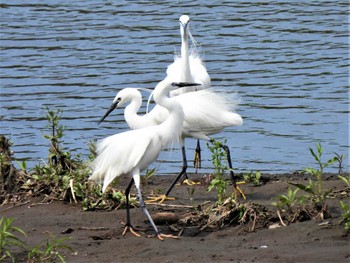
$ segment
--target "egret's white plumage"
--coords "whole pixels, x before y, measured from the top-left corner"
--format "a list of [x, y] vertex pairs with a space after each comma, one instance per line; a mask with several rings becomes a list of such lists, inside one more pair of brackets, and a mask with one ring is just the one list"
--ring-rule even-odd
[[[210, 77], [198, 51], [197, 47], [197, 43], [194, 39], [190, 31], [189, 27], [190, 19], [188, 15], [182, 15], [179, 19], [180, 24], [181, 44], [181, 56], [175, 56], [175, 60], [172, 64], [168, 66], [167, 73], [167, 78], [172, 81], [181, 81], [201, 83], [201, 87], [188, 87], [182, 88], [175, 90], [170, 93], [171, 96], [177, 96], [177, 95], [189, 92], [196, 91], [203, 89], [207, 89], [211, 87], [211, 81]], [[200, 144], [198, 138], [194, 164], [197, 170], [200, 166]], [[190, 37], [192, 42], [191, 50], [189, 48], [188, 37]], [[183, 159], [185, 159], [184, 152], [183, 148]], [[186, 172], [186, 179], [188, 179]], [[185, 160], [182, 161], [185, 163]]]
[[[182, 137], [188, 137], [209, 140], [209, 135], [220, 133], [226, 127], [242, 125], [243, 121], [241, 116], [234, 111], [238, 105], [239, 100], [237, 99], [235, 94], [227, 93], [214, 92], [210, 89], [193, 92], [189, 92], [171, 98], [181, 105], [184, 112], [184, 120], [182, 130]], [[158, 104], [148, 113], [144, 115], [138, 115], [137, 113], [142, 103], [142, 97], [137, 88], [125, 88], [117, 93], [112, 104], [111, 109], [125, 105], [124, 117], [128, 125], [132, 129], [140, 129], [152, 125], [156, 125], [161, 123], [168, 118], [169, 111]], [[102, 118], [104, 119], [111, 111], [110, 111]]]
[[[182, 15], [179, 19], [180, 24], [181, 44], [181, 51], [180, 55], [176, 55], [172, 64], [168, 66], [166, 73], [167, 73], [166, 80], [173, 82], [180, 82], [197, 83], [202, 85], [194, 87], [186, 87], [180, 88], [170, 92], [170, 96], [173, 97], [190, 92], [199, 90], [208, 89], [211, 87], [211, 80], [206, 68], [200, 56], [199, 52], [197, 48], [197, 44], [190, 32], [189, 25], [190, 21], [190, 17], [187, 15]], [[197, 150], [197, 156], [200, 151], [199, 142], [198, 140], [196, 152]], [[193, 42], [190, 50], [189, 48], [189, 36]], [[187, 137], [203, 138], [199, 136], [201, 134], [195, 136], [191, 136], [192, 132]], [[160, 112], [153, 112], [152, 118], [158, 118], [154, 116]], [[196, 167], [199, 166], [199, 160], [196, 161]], [[205, 100], [201, 105], [205, 105]], [[147, 105], [147, 113], [148, 111], [148, 103]], [[209, 105], [213, 105], [214, 101], [213, 102]], [[191, 98], [195, 98], [192, 95]], [[194, 117], [196, 115], [190, 115]], [[161, 119], [165, 119], [162, 116]], [[191, 122], [192, 125], [195, 122]], [[150, 101], [151, 95], [148, 102]]]
[[[189, 137], [200, 139], [210, 140], [209, 135], [215, 134], [221, 132], [225, 127], [242, 125], [243, 121], [239, 114], [232, 112], [239, 102], [231, 96], [224, 95], [208, 90], [211, 85], [211, 81], [204, 64], [201, 59], [194, 40], [189, 29], [189, 24], [190, 18], [186, 15], [182, 15], [179, 20], [180, 21], [181, 45], [181, 55], [175, 57], [175, 61], [168, 67], [165, 81], [170, 82], [181, 82], [198, 83], [202, 85], [198, 86], [191, 86], [180, 88], [170, 92], [170, 96], [182, 106], [185, 116], [181, 133], [181, 142], [183, 158], [183, 166], [182, 171], [174, 181], [165, 194], [167, 196], [176, 182], [182, 174], [186, 175], [187, 163], [184, 145], [184, 138]], [[142, 116], [136, 115], [142, 103], [142, 98], [140, 92], [136, 89], [127, 88], [119, 92], [115, 98], [111, 107], [100, 122], [115, 108], [129, 102], [131, 103], [125, 108], [124, 116], [130, 128], [137, 129], [159, 124], [168, 118], [169, 111], [157, 104], [152, 111]], [[194, 46], [189, 51], [188, 37], [191, 37]], [[200, 151], [198, 142], [196, 151]], [[233, 178], [233, 173], [231, 168], [231, 175]], [[227, 146], [225, 149], [229, 151]]]
[[[214, 92], [210, 90], [211, 82], [209, 75], [201, 59], [194, 40], [190, 32], [189, 27], [190, 18], [186, 15], [182, 15], [179, 19], [180, 23], [181, 42], [181, 52], [180, 56], [175, 56], [175, 60], [167, 69], [167, 75], [166, 80], [172, 82], [193, 82], [201, 84], [200, 86], [180, 88], [170, 92], [171, 96], [182, 105], [185, 115], [182, 132], [181, 142], [183, 161], [183, 165], [182, 170], [168, 189], [163, 197], [168, 195], [182, 173], [188, 178], [186, 173], [187, 165], [186, 155], [184, 145], [184, 141], [186, 137], [190, 137], [200, 139], [210, 140], [209, 135], [215, 134], [221, 132], [225, 127], [242, 125], [243, 121], [240, 115], [232, 111], [238, 104], [237, 100], [228, 94], [222, 94]], [[136, 115], [142, 103], [142, 98], [138, 90], [128, 88], [119, 92], [114, 100], [110, 109], [101, 120], [102, 121], [117, 105], [121, 106], [125, 103], [130, 102], [130, 104], [125, 108], [124, 117], [130, 128], [137, 129], [163, 122], [168, 117], [168, 111], [157, 104], [152, 111], [142, 116]], [[196, 152], [197, 152], [196, 164], [200, 164], [200, 157], [198, 157], [200, 151], [199, 142], [198, 140]], [[191, 51], [189, 48], [188, 37], [191, 37], [193, 44]], [[234, 174], [231, 170], [231, 178]]]
[[[157, 104], [161, 105], [167, 109], [169, 114], [166, 120], [160, 124], [146, 127], [141, 129], [129, 131], [107, 137], [97, 144], [97, 156], [92, 165], [93, 169], [93, 173], [89, 179], [100, 183], [103, 182], [103, 190], [104, 192], [113, 179], [122, 175], [131, 175], [138, 191], [140, 205], [153, 227], [159, 238], [161, 238], [156, 227], [143, 202], [140, 187], [140, 174], [142, 170], [146, 169], [148, 165], [155, 161], [159, 154], [161, 149], [179, 138], [182, 130], [184, 114], [181, 105], [174, 100], [167, 97], [172, 87], [171, 83], [164, 80], [157, 85], [154, 91], [154, 98]], [[127, 227], [131, 227], [130, 222], [127, 223]], [[127, 218], [129, 220], [129, 211]], [[128, 186], [128, 191], [131, 189]]]
[[168, 117], [159, 123], [153, 123], [146, 125], [141, 129], [133, 130], [113, 135], [106, 138], [99, 142], [96, 147], [97, 157], [93, 163], [93, 173], [90, 179], [101, 182], [103, 180], [103, 191], [105, 191], [110, 182], [115, 178], [122, 175], [132, 173], [137, 170], [140, 172], [145, 169], [148, 165], [156, 160], [162, 148], [168, 145], [180, 137], [183, 125], [184, 114], [181, 105], [174, 100], [166, 97], [166, 93], [171, 89], [171, 84], [164, 80], [158, 84], [154, 91], [154, 98], [156, 102], [166, 108], [168, 112]]
[[[171, 92], [170, 95], [174, 96], [188, 92], [197, 90], [210, 88], [211, 84], [211, 79], [196, 47], [195, 41], [192, 36], [190, 32], [189, 26], [190, 18], [186, 15], [182, 15], [179, 19], [180, 24], [181, 42], [181, 52], [180, 56], [175, 54], [174, 62], [168, 66], [167, 71], [166, 70], [168, 80], [172, 82], [183, 82], [198, 83], [202, 86], [194, 87], [186, 87], [177, 89]], [[191, 49], [189, 49], [188, 37], [191, 37], [193, 44]]]
[[[161, 199], [162, 201], [167, 197], [174, 185], [182, 174], [186, 174], [187, 163], [184, 145], [184, 141], [186, 137], [190, 137], [199, 139], [210, 140], [209, 135], [216, 134], [222, 131], [226, 127], [242, 125], [243, 121], [242, 117], [233, 111], [238, 106], [238, 101], [235, 94], [214, 92], [210, 89], [206, 89], [193, 92], [189, 92], [173, 97], [172, 100], [178, 102], [182, 107], [184, 114], [180, 143], [182, 148], [183, 160], [183, 169]], [[142, 97], [140, 92], [135, 88], [125, 88], [117, 93], [110, 108], [102, 118], [100, 122], [104, 120], [115, 108], [120, 107], [127, 104], [124, 111], [124, 117], [130, 128], [135, 129], [141, 129], [148, 126], [160, 124], [169, 118], [169, 111], [165, 108], [158, 104], [147, 114], [140, 116], [137, 113], [142, 103]]]

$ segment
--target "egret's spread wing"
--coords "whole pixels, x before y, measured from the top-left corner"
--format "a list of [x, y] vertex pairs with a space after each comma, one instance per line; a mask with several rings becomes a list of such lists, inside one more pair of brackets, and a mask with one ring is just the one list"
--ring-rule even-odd
[[181, 103], [185, 114], [184, 125], [185, 130], [195, 131], [216, 130], [220, 130], [229, 126], [237, 126], [242, 124], [242, 120], [241, 116], [233, 112], [239, 102], [235, 93], [226, 93], [214, 92], [210, 89], [209, 89], [199, 91], [186, 93], [173, 98]]

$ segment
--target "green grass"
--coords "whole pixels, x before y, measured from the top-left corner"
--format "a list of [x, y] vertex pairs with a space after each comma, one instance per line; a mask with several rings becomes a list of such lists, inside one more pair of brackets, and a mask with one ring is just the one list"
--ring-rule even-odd
[[0, 220], [0, 262], [1, 262], [7, 258], [10, 258], [15, 263], [15, 259], [11, 251], [15, 247], [25, 248], [25, 244], [18, 236], [18, 234], [26, 236], [26, 234], [23, 230], [18, 227], [14, 226], [13, 223], [14, 219], [2, 217]]

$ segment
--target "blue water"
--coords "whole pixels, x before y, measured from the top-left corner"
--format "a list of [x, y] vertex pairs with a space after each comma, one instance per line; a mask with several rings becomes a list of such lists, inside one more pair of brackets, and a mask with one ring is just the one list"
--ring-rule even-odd
[[[208, 1], [76, 1], [30, 1], [8, 1], [0, 3], [1, 42], [1, 134], [9, 135], [14, 144], [12, 148], [17, 158], [26, 158], [30, 167], [47, 160], [49, 144], [41, 135], [49, 132], [46, 128], [46, 107], [63, 110], [62, 123], [66, 128], [63, 144], [66, 150], [87, 155], [89, 141], [127, 130], [121, 110], [114, 113], [100, 127], [96, 123], [110, 105], [118, 90], [127, 87], [141, 87], [152, 88], [165, 77], [166, 66], [173, 62], [174, 50], [180, 50], [180, 40], [178, 19], [181, 14], [188, 14], [191, 18], [190, 30], [200, 45], [207, 68], [215, 88], [238, 92], [242, 101], [238, 111], [244, 119], [244, 126], [229, 128], [214, 138], [226, 138], [231, 150], [235, 169], [241, 172], [258, 170], [271, 173], [290, 172], [315, 165], [308, 149], [321, 142], [326, 160], [335, 154], [349, 154], [349, 40], [348, 1], [222, 1], [218, 4], [213, 4]], [[180, 151], [176, 148], [160, 155], [159, 162], [153, 165], [161, 173], [172, 173], [178, 171], [181, 158]], [[206, 143], [202, 143], [203, 172], [213, 171]], [[188, 139], [188, 159], [193, 159], [192, 151], [195, 147], [195, 140]], [[345, 161], [345, 170], [349, 170], [348, 157]], [[326, 171], [337, 172], [335, 165]]]

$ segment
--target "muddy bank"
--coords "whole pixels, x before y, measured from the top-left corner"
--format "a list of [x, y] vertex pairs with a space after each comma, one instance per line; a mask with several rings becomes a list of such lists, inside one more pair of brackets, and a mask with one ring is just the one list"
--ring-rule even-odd
[[[136, 237], [129, 233], [122, 235], [127, 210], [121, 208], [113, 211], [95, 211], [83, 212], [80, 204], [71, 204], [60, 201], [53, 201], [49, 203], [42, 203], [40, 198], [32, 198], [15, 204], [8, 204], [1, 207], [1, 216], [16, 218], [14, 224], [24, 230], [29, 235], [23, 239], [30, 247], [42, 243], [52, 232], [57, 238], [70, 237], [68, 243], [76, 253], [62, 251], [68, 262], [196, 262], [350, 262], [350, 236], [344, 229], [344, 224], [340, 224], [342, 211], [339, 205], [339, 200], [349, 200], [349, 189], [334, 175], [325, 176], [323, 188], [333, 190], [326, 203], [331, 216], [323, 220], [319, 219], [299, 221], [283, 226], [271, 204], [277, 195], [286, 194], [288, 187], [287, 181], [306, 183], [308, 179], [302, 175], [264, 175], [265, 182], [262, 186], [243, 185], [242, 188], [247, 196], [247, 201], [241, 200], [241, 204], [259, 204], [269, 211], [265, 225], [256, 221], [254, 226], [252, 220], [243, 224], [225, 222], [220, 226], [209, 225], [205, 227], [191, 223], [178, 222], [191, 215], [198, 213], [198, 209], [203, 209], [216, 202], [216, 191], [208, 192], [205, 177], [201, 175], [194, 178], [202, 184], [190, 187], [185, 185], [177, 186], [171, 194], [177, 199], [161, 205], [155, 204], [147, 204], [148, 209], [162, 232], [180, 236], [178, 239], [168, 239], [161, 241], [156, 238], [147, 238], [147, 234], [152, 234], [152, 230], [141, 210], [137, 208], [131, 209], [131, 218], [133, 225], [143, 230], [140, 237]], [[153, 176], [143, 187], [144, 197], [162, 191], [171, 183], [172, 176]], [[18, 262], [25, 261], [26, 251], [17, 250], [16, 255]], [[173, 218], [168, 223], [163, 217], [165, 212]], [[120, 190], [124, 188], [128, 180], [121, 180]]]

